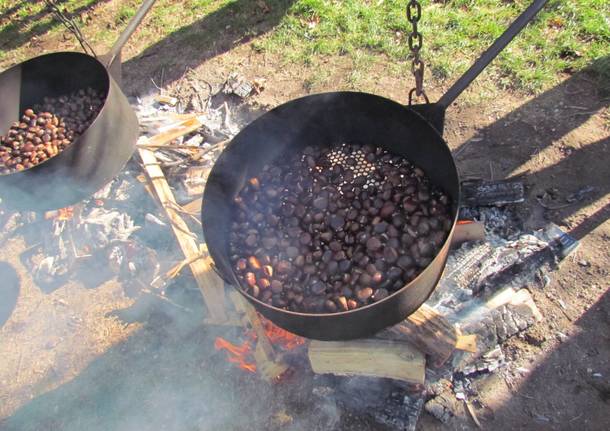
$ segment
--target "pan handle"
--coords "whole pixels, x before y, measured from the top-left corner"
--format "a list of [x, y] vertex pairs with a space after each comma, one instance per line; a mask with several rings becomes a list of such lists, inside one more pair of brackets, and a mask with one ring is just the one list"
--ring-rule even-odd
[[110, 69], [115, 60], [119, 55], [123, 47], [152, 7], [156, 0], [144, 0], [144, 1], [134, 16], [130, 21], [113, 46], [107, 56], [106, 68]]
[[436, 103], [445, 110], [470, 84], [487, 66], [537, 14], [547, 2], [549, 0], [535, 0], [509, 27], [479, 58], [453, 85]]

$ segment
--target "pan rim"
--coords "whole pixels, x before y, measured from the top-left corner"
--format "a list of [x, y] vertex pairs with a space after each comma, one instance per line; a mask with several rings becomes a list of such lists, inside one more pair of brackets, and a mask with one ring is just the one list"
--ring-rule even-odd
[[[231, 282], [225, 279], [225, 275], [221, 275], [222, 279], [236, 289], [247, 299], [258, 304], [268, 311], [281, 313], [289, 316], [310, 319], [339, 317], [362, 312], [389, 301], [396, 296], [415, 285], [429, 268], [439, 259], [445, 260], [434, 286], [436, 287], [442, 275], [459, 215], [461, 192], [460, 177], [455, 160], [446, 141], [436, 128], [418, 112], [394, 100], [375, 94], [349, 90], [335, 91], [314, 93], [291, 100], [281, 104], [268, 111], [244, 127], [223, 150], [223, 152], [236, 145], [234, 139], [256, 122], [261, 118], [278, 111], [288, 105], [300, 103], [308, 99], [348, 95], [374, 97], [382, 100], [387, 103], [393, 104], [396, 108], [405, 110], [421, 119], [438, 139], [446, 150], [456, 179], [457, 199], [452, 206], [455, 210], [452, 220], [452, 225], [441, 247], [428, 265], [411, 281], [381, 300], [351, 310], [328, 313], [305, 313], [288, 310], [265, 303], [246, 292], [241, 286], [233, 268], [229, 265]], [[215, 262], [216, 251], [211, 251], [208, 246], [209, 254]], [[202, 209], [202, 215], [205, 207], [206, 198], [204, 190]], [[432, 288], [422, 303], [432, 294], [435, 288]], [[216, 164], [212, 167], [211, 176]], [[445, 248], [449, 249], [444, 253]], [[204, 232], [205, 239], [205, 227]]]

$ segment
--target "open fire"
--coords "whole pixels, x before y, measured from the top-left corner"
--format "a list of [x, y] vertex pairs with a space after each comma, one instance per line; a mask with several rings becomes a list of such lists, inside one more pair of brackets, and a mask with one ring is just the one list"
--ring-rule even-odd
[[[235, 364], [243, 370], [253, 373], [257, 371], [255, 360], [253, 356], [258, 338], [255, 329], [248, 329], [245, 333], [245, 341], [238, 345], [233, 344], [222, 337], [217, 337], [214, 344], [216, 350], [226, 350], [228, 361]], [[259, 315], [265, 334], [273, 346], [284, 352], [292, 350], [305, 343], [305, 339], [299, 336], [293, 334], [278, 327], [268, 320]]]
[[49, 220], [54, 219], [62, 221], [66, 221], [71, 219], [74, 215], [74, 207], [70, 206], [70, 207], [61, 208], [56, 210], [48, 211], [45, 214], [45, 219]]
[[[236, 339], [216, 338], [204, 344], [218, 351], [243, 372], [257, 374], [269, 381], [288, 381], [284, 377], [295, 375], [301, 381], [313, 385], [311, 392], [322, 406], [340, 406], [340, 410], [362, 412], [364, 408], [378, 423], [387, 424], [392, 429], [413, 429], [423, 408], [443, 421], [451, 414], [450, 408], [441, 403], [446, 399], [476, 397], [467, 384], [470, 379], [507, 365], [499, 344], [540, 320], [529, 294], [520, 288], [533, 280], [544, 262], [540, 250], [549, 244], [528, 235], [514, 236], [514, 240], [504, 240], [505, 235], [489, 230], [488, 238], [453, 251], [449, 258], [445, 274], [427, 304], [433, 318], [400, 323], [394, 330], [370, 339], [341, 344], [309, 341], [280, 328], [254, 312], [245, 312], [250, 321], [260, 320], [260, 324], [244, 328]], [[71, 274], [76, 262], [99, 259], [126, 283], [134, 284], [132, 295], [146, 294], [146, 298], [159, 298], [166, 307], [177, 307], [179, 315], [193, 312], [164, 294], [171, 278], [163, 279], [154, 277], [160, 266], [174, 264], [178, 248], [171, 248], [166, 254], [157, 255], [147, 246], [175, 223], [174, 217], [164, 217], [133, 174], [139, 168], [132, 164], [130, 173], [124, 173], [95, 195], [87, 204], [45, 212], [46, 223], [40, 223], [40, 238], [44, 239], [32, 264], [37, 279], [63, 282], [61, 276]], [[195, 214], [202, 204], [188, 192], [193, 153], [197, 153], [206, 161], [196, 160], [202, 172], [208, 172], [222, 144], [185, 145], [188, 142], [204, 142], [200, 132], [190, 132], [192, 136], [173, 140], [164, 147], [152, 138], [140, 145], [152, 152], [167, 177], [150, 176], [157, 183], [171, 181], [176, 194], [170, 201], [172, 215], [177, 209], [188, 208], [181, 215]], [[485, 219], [485, 227], [510, 228], [508, 213], [498, 208], [462, 214], [466, 219]], [[460, 322], [460, 347], [456, 338], [428, 337], [429, 343], [415, 344], [431, 332], [445, 328], [454, 331], [453, 322]], [[359, 382], [364, 382], [362, 393], [370, 393], [365, 407], [352, 404], [365, 396], [353, 396]], [[178, 267], [188, 266], [201, 256], [183, 251], [185, 259]], [[144, 122], [152, 129], [159, 117], [152, 116]], [[440, 355], [440, 344], [447, 346], [447, 355]], [[185, 222], [188, 230], [179, 232], [196, 238]], [[286, 373], [287, 369], [297, 370], [301, 365], [304, 372]], [[461, 221], [458, 225], [475, 227], [474, 223]], [[175, 130], [167, 126], [165, 132], [169, 137]], [[237, 314], [246, 311], [236, 304]], [[437, 349], [429, 349], [430, 339]], [[450, 318], [452, 324], [440, 325]], [[471, 234], [461, 240], [474, 239]], [[300, 392], [309, 388], [303, 384]], [[175, 127], [181, 134], [185, 129]]]

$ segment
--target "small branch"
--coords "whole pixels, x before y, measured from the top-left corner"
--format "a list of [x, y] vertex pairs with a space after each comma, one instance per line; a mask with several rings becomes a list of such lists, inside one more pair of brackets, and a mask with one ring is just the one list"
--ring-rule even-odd
[[562, 209], [570, 206], [577, 202], [577, 201], [570, 203], [563, 204], [555, 206], [550, 206], [544, 203], [541, 199], [537, 199], [538, 203], [544, 208], [552, 211]]

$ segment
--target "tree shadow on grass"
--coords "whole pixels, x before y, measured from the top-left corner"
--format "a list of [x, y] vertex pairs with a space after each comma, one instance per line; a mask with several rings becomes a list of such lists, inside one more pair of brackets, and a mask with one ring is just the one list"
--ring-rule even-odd
[[[0, 30], [0, 50], [9, 51], [20, 47], [32, 40], [32, 38], [42, 35], [52, 29], [62, 25], [58, 20], [53, 17], [53, 13], [46, 7], [39, 12], [31, 14], [21, 13], [22, 10], [27, 11], [27, 7], [32, 5], [34, 2], [22, 0], [0, 14], [0, 26], [6, 19], [11, 21]], [[85, 4], [73, 10], [66, 10], [66, 17], [79, 18], [80, 14], [90, 9], [101, 1], [106, 2], [110, 0], [88, 0]], [[61, 5], [66, 0], [58, 2]], [[31, 25], [27, 30], [24, 29]]]
[[126, 89], [132, 92], [144, 92], [152, 88], [151, 77], [159, 86], [165, 86], [182, 77], [188, 68], [195, 68], [210, 59], [249, 41], [253, 38], [268, 32], [278, 25], [284, 15], [295, 0], [267, 0], [263, 2], [255, 0], [236, 0], [205, 16], [201, 19], [172, 33], [165, 38], [147, 48], [137, 56], [123, 64], [123, 80]]

